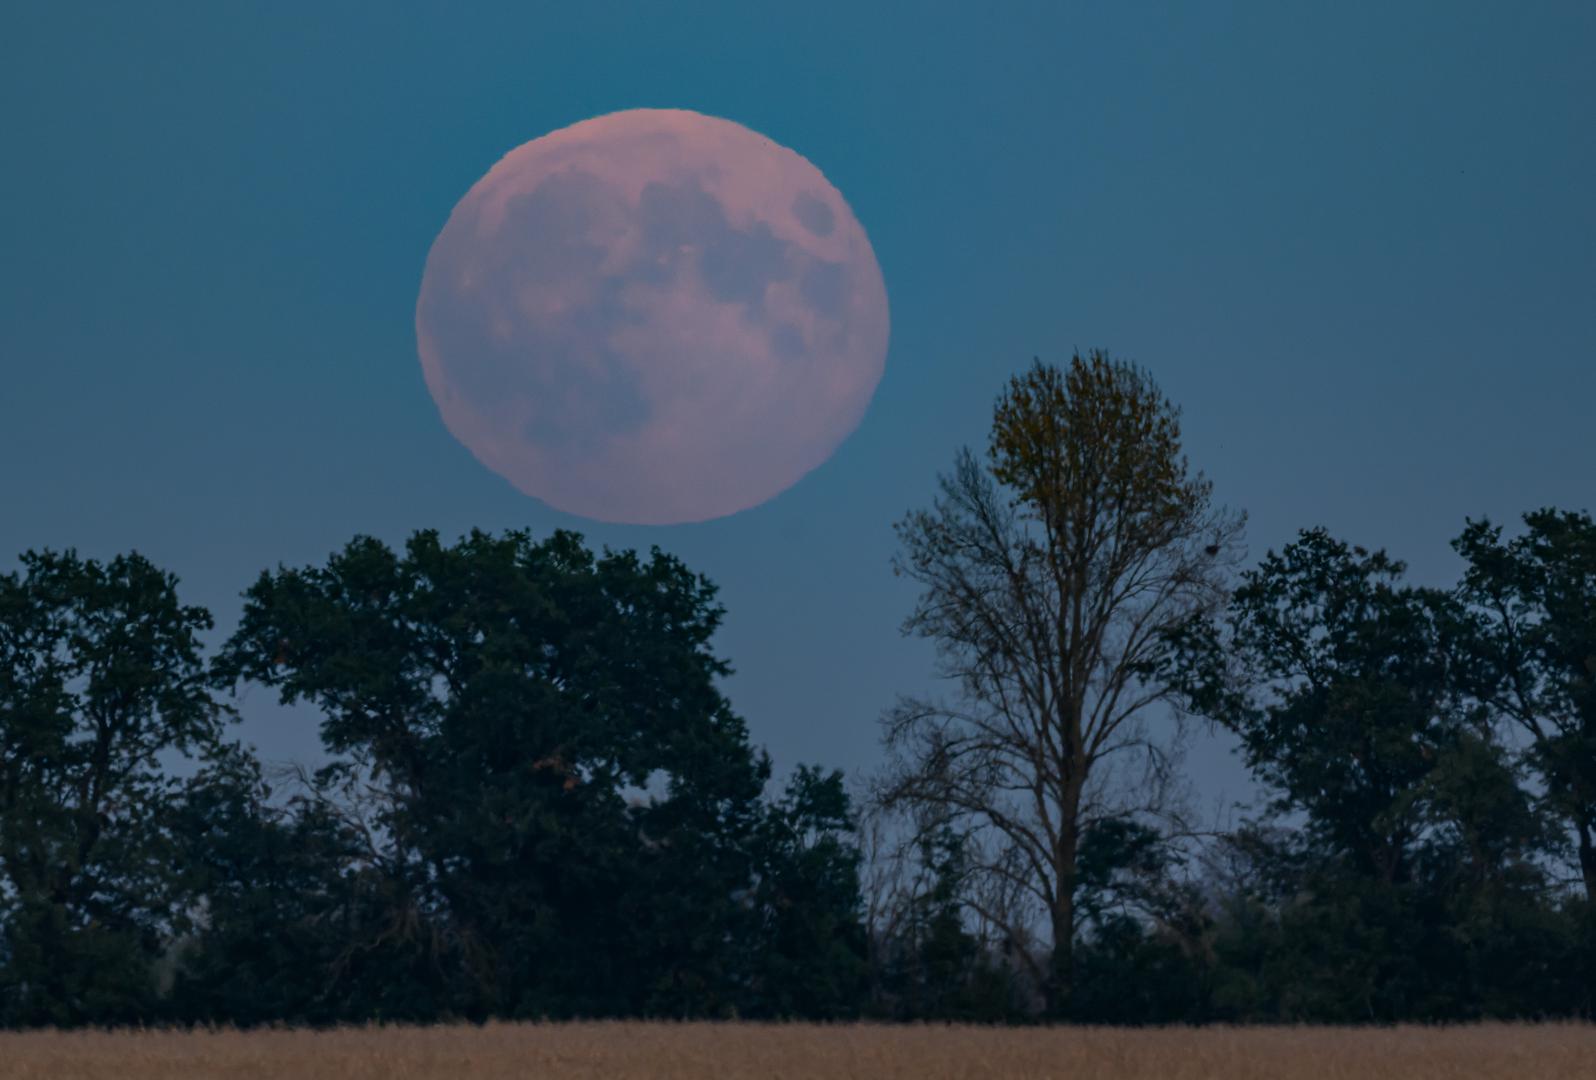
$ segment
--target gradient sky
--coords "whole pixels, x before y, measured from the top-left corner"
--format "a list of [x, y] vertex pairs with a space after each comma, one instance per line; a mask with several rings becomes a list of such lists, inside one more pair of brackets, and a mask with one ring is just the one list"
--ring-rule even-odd
[[[578, 528], [596, 544], [667, 548], [720, 583], [729, 614], [719, 646], [738, 668], [727, 692], [782, 771], [803, 760], [862, 770], [875, 762], [879, 710], [928, 679], [930, 651], [895, 634], [913, 594], [889, 573], [893, 520], [927, 498], [960, 442], [980, 443], [1003, 380], [1029, 362], [1099, 345], [1146, 365], [1184, 410], [1189, 452], [1227, 503], [1248, 510], [1254, 556], [1314, 524], [1409, 560], [1419, 581], [1449, 582], [1457, 567], [1446, 545], [1469, 514], [1508, 518], [1541, 504], [1596, 509], [1596, 3], [1538, 3], [840, 4], [95, 4], [25, 0], [0, 14], [0, 559], [32, 546], [73, 546], [98, 557], [135, 547], [182, 576], [185, 595], [232, 625], [240, 592], [266, 566], [318, 561], [359, 531], [397, 542], [413, 528]], [[893, 310], [886, 374], [860, 430], [825, 464], [770, 504], [714, 522], [664, 528], [602, 526], [547, 510], [480, 465], [445, 429], [421, 379], [412, 320], [426, 252], [458, 199], [511, 147], [585, 117], [640, 106], [688, 108], [738, 121], [805, 155], [844, 193], [877, 250]], [[278, 711], [256, 690], [244, 733], [270, 759], [314, 754], [315, 717]], [[1216, 794], [1238, 775], [1222, 744], [1205, 743], [1191, 757], [1201, 791]]]

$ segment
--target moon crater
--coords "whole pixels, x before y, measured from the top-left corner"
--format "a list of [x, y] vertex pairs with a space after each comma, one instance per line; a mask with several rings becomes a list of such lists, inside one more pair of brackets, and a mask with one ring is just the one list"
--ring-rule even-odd
[[428, 256], [415, 320], [425, 380], [449, 430], [483, 462], [521, 490], [565, 511], [604, 521], [660, 524], [711, 519], [765, 502], [825, 460], [859, 423], [883, 371], [889, 324], [885, 287], [869, 240], [840, 193], [803, 157], [733, 122], [678, 110], [632, 110], [588, 120], [527, 143], [503, 158], [457, 205]]

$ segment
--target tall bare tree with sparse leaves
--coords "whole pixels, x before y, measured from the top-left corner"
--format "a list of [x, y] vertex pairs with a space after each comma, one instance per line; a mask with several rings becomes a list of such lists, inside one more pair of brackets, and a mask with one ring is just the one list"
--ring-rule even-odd
[[1040, 944], [1020, 950], [1054, 1014], [1067, 1008], [1083, 843], [1091, 843], [1094, 828], [1113, 823], [1098, 839], [1117, 834], [1158, 783], [1165, 760], [1147, 722], [1149, 712], [1168, 692], [1154, 674], [1166, 652], [1165, 633], [1223, 602], [1240, 547], [1243, 518], [1212, 504], [1210, 481], [1191, 472], [1182, 451], [1179, 413], [1144, 370], [1096, 351], [1063, 367], [1038, 363], [1012, 380], [997, 402], [986, 461], [963, 449], [931, 509], [911, 513], [896, 525], [901, 547], [893, 568], [923, 587], [903, 630], [937, 643], [939, 673], [956, 685], [948, 699], [903, 698], [883, 719], [889, 762], [877, 792], [882, 805], [955, 822], [973, 838], [971, 904], [996, 891], [1028, 900], [981, 916], [1005, 922], [1010, 942]]

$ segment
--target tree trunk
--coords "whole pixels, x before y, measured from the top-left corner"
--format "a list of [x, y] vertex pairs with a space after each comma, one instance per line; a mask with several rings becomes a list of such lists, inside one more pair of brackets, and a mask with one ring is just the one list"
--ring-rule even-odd
[[1076, 821], [1078, 798], [1076, 807], [1068, 808], [1060, 833], [1058, 849], [1055, 856], [1057, 889], [1051, 916], [1053, 943], [1047, 986], [1043, 987], [1047, 1017], [1060, 1020], [1068, 1015], [1073, 980], [1074, 882], [1079, 836]]
[[1578, 850], [1587, 901], [1596, 901], [1596, 841], [1593, 841], [1593, 830], [1589, 822], [1581, 822], [1578, 829]]

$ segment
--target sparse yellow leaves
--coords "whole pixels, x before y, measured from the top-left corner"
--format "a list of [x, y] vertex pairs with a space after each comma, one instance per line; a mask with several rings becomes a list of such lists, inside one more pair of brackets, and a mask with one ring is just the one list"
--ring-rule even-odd
[[1165, 534], [1206, 498], [1206, 482], [1188, 478], [1187, 462], [1181, 453], [1179, 413], [1144, 370], [1095, 349], [1084, 358], [1077, 353], [1065, 369], [1038, 361], [1024, 374], [1013, 377], [996, 406], [988, 453], [994, 478], [1013, 490], [1023, 512], [1046, 525], [1054, 543], [1066, 548], [1089, 549], [1100, 532], [1134, 527], [1154, 538]]

